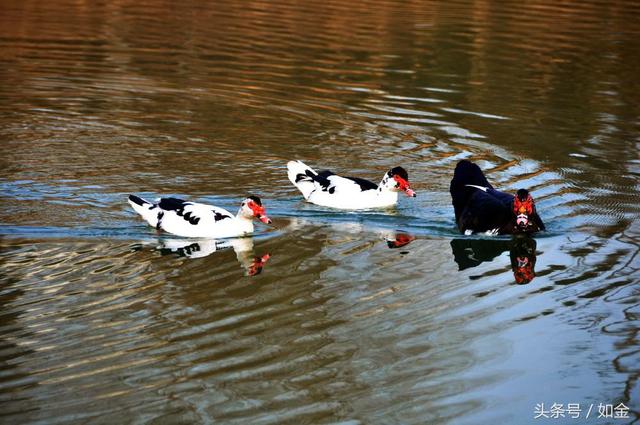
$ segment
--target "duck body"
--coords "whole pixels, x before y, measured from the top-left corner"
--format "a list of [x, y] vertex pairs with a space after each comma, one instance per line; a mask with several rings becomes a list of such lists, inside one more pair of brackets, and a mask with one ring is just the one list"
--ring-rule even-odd
[[501, 234], [513, 234], [513, 223], [511, 223], [511, 206], [513, 202], [513, 195], [496, 190], [490, 187], [470, 187], [471, 193], [461, 215], [457, 220], [459, 229], [463, 232], [470, 231], [473, 233], [481, 233], [485, 232]]
[[321, 206], [339, 209], [352, 210], [392, 207], [398, 202], [398, 191], [404, 191], [409, 196], [416, 196], [414, 191], [410, 188], [406, 171], [401, 167], [396, 167], [387, 172], [379, 184], [374, 183], [365, 179], [354, 177], [342, 177], [328, 170], [317, 172], [300, 161], [291, 161], [287, 164], [289, 180], [297, 187], [308, 202]]
[[135, 195], [130, 195], [128, 200], [132, 208], [146, 220], [149, 225], [177, 236], [193, 238], [225, 238], [243, 236], [254, 232], [253, 218], [255, 217], [266, 223], [271, 222], [265, 214], [259, 198], [252, 196], [244, 200], [238, 214], [234, 215], [225, 209], [210, 205], [186, 201], [176, 198], [169, 197], [160, 199], [154, 203], [145, 200]]
[[450, 191], [456, 219], [456, 223], [460, 231], [466, 234], [477, 233], [500, 234], [530, 233], [545, 230], [545, 226], [537, 212], [532, 198], [527, 190], [521, 189], [514, 195], [494, 189], [477, 165], [467, 160], [462, 160], [457, 164], [450, 187]]

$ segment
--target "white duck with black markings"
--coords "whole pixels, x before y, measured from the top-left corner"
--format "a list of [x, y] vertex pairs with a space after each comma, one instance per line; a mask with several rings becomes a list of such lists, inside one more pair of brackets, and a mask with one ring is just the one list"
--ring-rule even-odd
[[242, 203], [236, 216], [225, 209], [210, 205], [186, 201], [176, 198], [160, 198], [157, 202], [153, 203], [134, 195], [129, 195], [128, 200], [133, 209], [153, 227], [178, 236], [200, 238], [225, 238], [242, 236], [250, 234], [254, 231], [253, 219], [256, 218], [267, 224], [271, 223], [259, 198], [255, 196], [249, 196]]
[[300, 191], [307, 201], [317, 205], [340, 209], [354, 210], [395, 206], [398, 200], [398, 193], [402, 191], [408, 196], [415, 198], [416, 194], [410, 187], [407, 171], [401, 167], [394, 167], [385, 174], [379, 184], [361, 178], [347, 177], [341, 177], [328, 170], [317, 172], [300, 161], [289, 161], [287, 165], [289, 179]]

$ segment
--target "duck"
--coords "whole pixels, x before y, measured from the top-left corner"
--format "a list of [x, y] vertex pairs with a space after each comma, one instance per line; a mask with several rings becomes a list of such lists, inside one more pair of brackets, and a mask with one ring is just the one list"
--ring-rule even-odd
[[450, 191], [457, 227], [464, 234], [484, 233], [490, 235], [521, 234], [530, 234], [545, 230], [545, 226], [537, 211], [533, 197], [527, 189], [520, 189], [514, 194], [499, 191], [493, 188], [478, 165], [466, 159], [457, 163], [450, 185]]
[[410, 188], [407, 171], [403, 167], [397, 166], [385, 173], [379, 184], [357, 177], [342, 177], [328, 170], [317, 172], [301, 161], [296, 160], [287, 162], [288, 177], [292, 184], [299, 189], [306, 201], [321, 206], [346, 210], [354, 210], [390, 207], [395, 205], [398, 201], [398, 193], [403, 192], [410, 197], [416, 197], [416, 192]]
[[161, 198], [155, 202], [150, 202], [135, 195], [129, 195], [128, 201], [132, 208], [151, 226], [176, 236], [194, 238], [230, 238], [248, 235], [254, 232], [253, 220], [257, 219], [266, 224], [272, 224], [271, 219], [267, 215], [259, 197], [251, 195], [242, 201], [239, 211], [235, 216], [223, 208], [205, 204], [186, 201], [178, 198], [170, 197]]

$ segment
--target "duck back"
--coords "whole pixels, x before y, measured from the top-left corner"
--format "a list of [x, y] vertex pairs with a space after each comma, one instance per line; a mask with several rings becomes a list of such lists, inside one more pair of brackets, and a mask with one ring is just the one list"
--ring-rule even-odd
[[474, 185], [493, 189], [478, 165], [467, 160], [460, 160], [456, 166], [453, 178], [450, 185], [450, 192], [455, 213], [456, 221], [458, 223], [465, 207], [469, 202], [472, 196], [478, 192], [478, 189], [467, 185]]

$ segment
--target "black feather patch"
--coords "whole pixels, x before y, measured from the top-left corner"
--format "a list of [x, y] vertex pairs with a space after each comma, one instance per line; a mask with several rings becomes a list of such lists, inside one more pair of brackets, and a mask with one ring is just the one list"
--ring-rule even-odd
[[257, 205], [262, 206], [262, 204], [260, 198], [254, 195], [250, 195], [246, 198], [253, 200]]
[[368, 180], [360, 178], [350, 177], [345, 177], [345, 178], [353, 181], [360, 187], [361, 191], [371, 190], [375, 190], [378, 189], [378, 185]]
[[[189, 221], [189, 223], [193, 225], [197, 225], [201, 218], [194, 216], [193, 217], [191, 212], [185, 212], [187, 213], [183, 213], [182, 216], [185, 220]], [[179, 212], [178, 215], [181, 215]]]
[[330, 191], [330, 193], [334, 193], [330, 190], [331, 182], [327, 177], [334, 175], [334, 173], [328, 170], [324, 170], [317, 174], [313, 174], [310, 170], [306, 170], [306, 175], [321, 186], [323, 191]]
[[[317, 176], [323, 178], [327, 178], [330, 176], [334, 175], [336, 174], [329, 170], [323, 170], [317, 174]], [[308, 170], [306, 171], [309, 173], [310, 173]]]
[[148, 203], [141, 198], [135, 195], [129, 195], [128, 199], [136, 204], [140, 206], [142, 206]]
[[156, 229], [158, 229], [158, 231], [161, 227], [161, 222], [164, 215], [164, 213], [163, 211], [159, 211], [157, 215], [157, 222]]
[[184, 209], [185, 205], [189, 205], [192, 203], [176, 198], [169, 197], [167, 198], [162, 198], [158, 204], [161, 209], [168, 210], [179, 210]]
[[484, 187], [493, 188], [484, 175], [478, 165], [468, 160], [462, 160], [457, 163], [450, 185], [450, 192], [455, 213], [456, 221], [460, 221], [459, 220], [464, 208], [478, 189], [467, 186], [470, 185], [475, 185]]
[[403, 179], [407, 181], [408, 181], [408, 174], [406, 170], [402, 167], [398, 166], [393, 168], [388, 172], [389, 176], [394, 177], [392, 176], [397, 175]]
[[217, 221], [223, 220], [227, 218], [231, 218], [231, 216], [224, 214], [219, 213], [221, 212], [215, 212], [215, 210], [211, 210], [215, 213], [214, 217], [214, 220]]
[[[162, 198], [158, 205], [162, 209], [168, 211], [174, 211], [177, 215], [182, 217], [192, 225], [197, 225], [201, 218], [195, 216], [190, 212], [184, 212], [184, 208], [190, 205], [194, 204], [177, 198]], [[158, 226], [161, 224], [159, 222]]]
[[301, 181], [310, 181], [313, 179], [310, 179], [306, 174], [302, 174], [300, 173], [296, 175], [296, 177], [295, 182], [297, 183]]
[[[332, 182], [328, 178], [336, 174], [328, 170], [321, 171], [316, 176], [307, 170], [307, 176], [312, 178], [315, 181], [321, 186], [323, 191], [327, 191], [331, 194], [335, 193], [335, 186], [332, 186]], [[358, 185], [362, 191], [374, 189], [374, 190], [378, 188], [378, 185], [372, 182], [365, 179], [353, 177], [344, 177], [344, 178], [352, 181]]]

